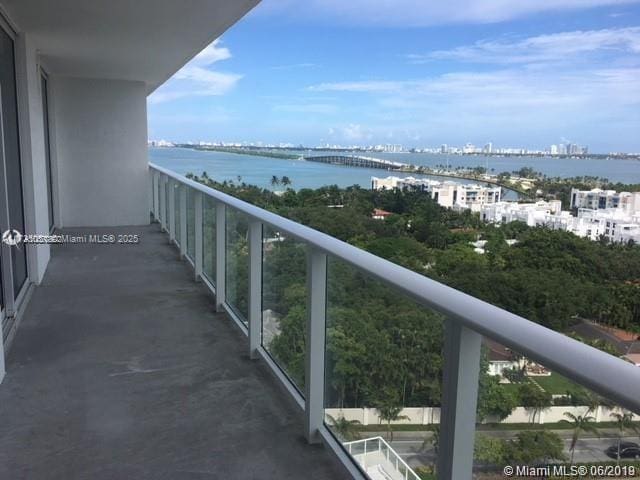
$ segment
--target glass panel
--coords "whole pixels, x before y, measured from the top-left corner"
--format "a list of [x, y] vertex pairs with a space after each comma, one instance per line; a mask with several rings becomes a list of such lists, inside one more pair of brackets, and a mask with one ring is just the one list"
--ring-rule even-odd
[[181, 210], [180, 206], [181, 190], [182, 188], [180, 184], [176, 183], [174, 185], [174, 191], [175, 213], [175, 236], [176, 242], [180, 245], [182, 241], [181, 234], [182, 236], [181, 227], [180, 229], [181, 221]]
[[49, 229], [52, 230], [54, 223], [53, 198], [53, 186], [51, 162], [49, 119], [48, 96], [48, 83], [45, 76], [41, 76], [42, 106], [43, 104], [43, 119], [45, 151], [45, 161], [48, 195], [47, 195], [49, 218]]
[[276, 362], [294, 383], [300, 391], [304, 391], [306, 327], [306, 249], [305, 245], [287, 237], [269, 226], [263, 226], [263, 268], [262, 291], [262, 344]]
[[215, 285], [216, 273], [216, 207], [215, 202], [212, 198], [205, 195], [203, 200], [203, 273], [212, 284]]
[[[384, 442], [367, 441], [367, 453], [354, 458], [372, 478], [405, 478], [418, 479], [416, 473], [406, 468], [403, 462], [427, 476], [435, 467], [442, 384], [443, 346], [443, 316], [421, 306], [379, 281], [366, 276], [344, 262], [330, 257], [328, 266], [326, 347], [325, 360], [326, 364], [325, 421], [337, 438], [343, 442], [383, 437], [390, 445], [389, 449], [384, 448]], [[408, 439], [393, 438], [397, 424], [404, 424], [403, 429], [414, 432]]]
[[249, 267], [248, 244], [248, 219], [245, 215], [227, 207], [226, 214], [226, 302], [246, 325], [248, 317], [248, 285]]
[[163, 214], [166, 218], [163, 219], [168, 230], [169, 216], [169, 191], [170, 185], [169, 181], [164, 182], [164, 187], [162, 193], [164, 197], [163, 206], [164, 204], [164, 210]]
[[[0, 27], [0, 90], [2, 94], [2, 100], [1, 104], [2, 112], [4, 144], [4, 157], [6, 177], [6, 184], [8, 200], [10, 229], [14, 229], [22, 233], [39, 233], [37, 232], [25, 232], [21, 168], [21, 160], [19, 142], [17, 102], [13, 41]], [[11, 248], [11, 259], [13, 270], [13, 283], [14, 297], [17, 297], [27, 278], [27, 269], [26, 248]]]
[[187, 188], [187, 247], [186, 251], [187, 255], [191, 260], [195, 260], [195, 192], [192, 188]]
[[[627, 468], [612, 472], [616, 478], [638, 478], [640, 474], [640, 416], [620, 407], [560, 374], [495, 341], [485, 338], [483, 342], [474, 461], [475, 470], [485, 475], [498, 474], [508, 465], [529, 467], [548, 464], [565, 468], [567, 477], [571, 468], [597, 468], [582, 477], [605, 478], [605, 472], [596, 469], [607, 464]], [[557, 478], [563, 477], [556, 469]], [[617, 458], [619, 445], [621, 458]]]

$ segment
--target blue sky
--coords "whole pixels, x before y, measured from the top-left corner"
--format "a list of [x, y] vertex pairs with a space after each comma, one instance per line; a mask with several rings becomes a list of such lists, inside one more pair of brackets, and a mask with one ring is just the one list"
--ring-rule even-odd
[[566, 141], [589, 145], [591, 151], [640, 151], [640, 0], [450, 0], [443, 2], [420, 0], [265, 0], [149, 97], [149, 138], [183, 141], [238, 141], [274, 143], [289, 142], [308, 145], [401, 143], [407, 146], [461, 145], [469, 141], [479, 146], [491, 140], [495, 145], [540, 148]]

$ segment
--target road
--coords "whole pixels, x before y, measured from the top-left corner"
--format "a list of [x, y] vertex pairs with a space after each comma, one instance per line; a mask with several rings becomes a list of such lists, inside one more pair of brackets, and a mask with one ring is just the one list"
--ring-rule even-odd
[[[394, 440], [391, 444], [394, 450], [412, 467], [433, 464], [436, 456], [432, 448], [424, 449], [422, 447], [426, 435], [422, 432], [394, 432]], [[601, 438], [579, 438], [574, 455], [574, 463], [585, 463], [611, 461], [604, 452], [609, 446], [617, 444], [617, 436], [609, 432], [605, 432]], [[509, 431], [482, 431], [483, 434], [501, 438], [512, 438], [519, 432]], [[565, 451], [568, 458], [572, 432], [568, 430], [555, 430], [562, 437], [565, 444]], [[639, 443], [638, 436], [624, 437], [624, 441]], [[377, 436], [377, 434], [370, 434], [370, 436]], [[385, 434], [380, 435], [386, 438]]]

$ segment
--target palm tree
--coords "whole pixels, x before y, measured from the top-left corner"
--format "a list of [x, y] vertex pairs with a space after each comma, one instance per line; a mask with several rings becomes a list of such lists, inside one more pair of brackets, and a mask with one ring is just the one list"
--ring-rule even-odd
[[291, 181], [288, 176], [283, 176], [280, 181], [283, 186], [286, 186], [291, 185], [292, 182]]
[[401, 415], [403, 408], [402, 406], [398, 406], [397, 404], [389, 402], [376, 407], [380, 421], [387, 421], [387, 426], [388, 438], [391, 443], [393, 440], [393, 431], [391, 426], [391, 422], [394, 421], [408, 419], [407, 415]]
[[342, 413], [338, 418], [336, 418], [329, 414], [325, 414], [330, 423], [330, 425], [337, 435], [344, 441], [354, 440], [359, 438], [359, 432], [357, 426], [361, 423], [357, 420], [347, 420]]
[[589, 432], [593, 433], [599, 437], [599, 432], [596, 426], [591, 423], [591, 422], [595, 421], [595, 417], [587, 415], [591, 412], [588, 408], [584, 415], [575, 415], [569, 412], [565, 412], [564, 414], [569, 420], [562, 419], [561, 422], [570, 423], [573, 427], [573, 433], [570, 446], [571, 455], [570, 460], [571, 466], [573, 464], [575, 448], [579, 438], [580, 433], [585, 432]]
[[270, 182], [272, 187], [274, 187], [280, 184], [280, 179], [275, 175], [273, 175]]
[[624, 411], [620, 413], [616, 412], [611, 413], [610, 416], [615, 419], [618, 429], [617, 454], [617, 465], [620, 461], [620, 450], [622, 439], [624, 435], [626, 429], [630, 429], [638, 433], [638, 428], [633, 422], [633, 414], [629, 412], [624, 412]]

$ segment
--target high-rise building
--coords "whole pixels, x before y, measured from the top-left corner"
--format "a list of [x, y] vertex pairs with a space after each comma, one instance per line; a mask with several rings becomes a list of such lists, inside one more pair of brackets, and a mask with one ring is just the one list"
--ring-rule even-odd
[[558, 145], [554, 144], [552, 144], [550, 148], [550, 154], [553, 155], [557, 155], [559, 152]]

